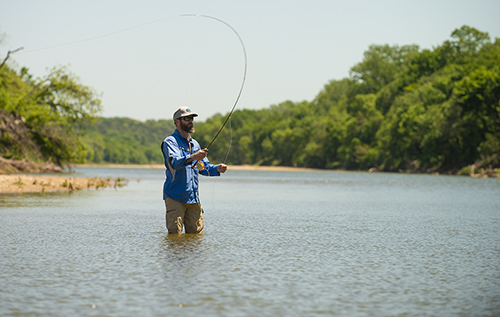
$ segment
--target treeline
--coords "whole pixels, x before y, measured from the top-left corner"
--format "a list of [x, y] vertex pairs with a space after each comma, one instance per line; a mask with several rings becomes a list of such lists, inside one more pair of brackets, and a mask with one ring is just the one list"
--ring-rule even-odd
[[163, 163], [163, 157], [160, 149], [160, 145], [163, 140], [174, 131], [175, 127], [172, 120], [150, 120], [143, 122], [127, 118], [99, 118], [93, 127], [82, 132], [82, 140], [84, 143], [88, 162], [99, 163], [140, 164], [159, 164]]
[[[237, 110], [231, 117], [231, 129], [225, 128], [210, 150], [209, 155], [212, 161], [222, 161], [226, 155], [228, 146], [232, 147], [228, 160], [229, 164], [250, 164], [295, 166], [334, 169], [366, 170], [372, 168], [387, 171], [457, 171], [469, 165], [498, 167], [500, 162], [500, 40], [491, 41], [488, 34], [466, 26], [452, 32], [451, 39], [432, 49], [420, 49], [415, 45], [402, 46], [372, 45], [364, 54], [364, 59], [350, 70], [350, 78], [328, 82], [313, 101], [292, 102], [287, 101], [263, 110]], [[194, 136], [203, 146], [208, 144], [224, 120], [225, 116], [217, 115], [196, 126], [197, 131]]]
[[[466, 26], [452, 32], [450, 39], [431, 49], [420, 49], [415, 45], [398, 46], [372, 45], [364, 54], [363, 60], [351, 68], [349, 77], [329, 82], [312, 101], [293, 102], [289, 101], [260, 110], [236, 110], [227, 125], [209, 151], [209, 159], [215, 163], [227, 160], [228, 164], [274, 165], [338, 169], [363, 170], [374, 168], [386, 171], [467, 171], [467, 166], [500, 167], [500, 39], [491, 40], [488, 34]], [[77, 78], [63, 69], [55, 70], [45, 78], [34, 79], [24, 67], [18, 73], [3, 63], [0, 72], [0, 153], [3, 158], [40, 160], [51, 160], [60, 165], [81, 162], [139, 164], [163, 163], [159, 143], [175, 129], [172, 120], [150, 120], [145, 122], [124, 118], [101, 118], [97, 116], [101, 108], [99, 97], [93, 90], [78, 83]], [[203, 147], [208, 145], [223, 123], [227, 115], [217, 114], [203, 122], [195, 122], [196, 131], [193, 135]]]

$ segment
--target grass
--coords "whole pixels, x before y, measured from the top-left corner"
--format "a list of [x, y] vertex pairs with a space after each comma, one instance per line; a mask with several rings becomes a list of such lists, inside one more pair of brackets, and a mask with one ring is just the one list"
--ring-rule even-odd
[[24, 184], [21, 179], [21, 177], [18, 177], [18, 180], [12, 184], [19, 186], [17, 187], [21, 188], [22, 188], [22, 187]]

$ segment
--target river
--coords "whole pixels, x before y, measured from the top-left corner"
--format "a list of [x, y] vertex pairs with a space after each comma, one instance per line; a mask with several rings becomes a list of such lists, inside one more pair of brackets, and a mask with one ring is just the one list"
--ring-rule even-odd
[[162, 191], [164, 171], [160, 169], [77, 168], [77, 176], [128, 177], [129, 185], [116, 189], [82, 190], [74, 193], [16, 194], [0, 194], [0, 316], [11, 316], [305, 316], [500, 316], [500, 179], [477, 179], [469, 177], [379, 173], [319, 171], [282, 172], [258, 171], [229, 171], [220, 178], [203, 178], [201, 182], [201, 198], [204, 209], [205, 231], [203, 235], [166, 235]]

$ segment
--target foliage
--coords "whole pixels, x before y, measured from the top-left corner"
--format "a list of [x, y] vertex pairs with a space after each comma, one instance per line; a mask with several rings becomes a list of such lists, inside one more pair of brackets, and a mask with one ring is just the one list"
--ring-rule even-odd
[[[458, 171], [465, 166], [473, 164], [500, 166], [500, 40], [490, 41], [488, 34], [466, 26], [452, 32], [451, 39], [432, 49], [421, 50], [415, 45], [404, 46], [372, 45], [364, 55], [363, 61], [352, 67], [350, 78], [328, 82], [312, 102], [303, 101], [296, 103], [289, 101], [261, 110], [237, 110], [232, 116], [232, 129], [225, 129], [208, 153], [213, 161], [225, 160], [227, 147], [231, 143], [232, 149], [227, 163], [298, 166], [326, 168], [361, 169], [375, 168], [388, 171]], [[197, 137], [208, 143], [224, 117], [218, 115], [197, 126]]]
[[101, 109], [100, 101], [96, 93], [91, 89], [78, 83], [78, 79], [64, 68], [53, 69], [49, 75], [44, 78], [35, 79], [29, 74], [27, 68], [22, 68], [18, 73], [5, 63], [0, 70], [0, 152], [2, 157], [10, 159], [25, 159], [37, 161], [43, 161], [52, 160], [61, 166], [69, 162], [83, 162], [86, 155], [83, 145], [74, 128], [82, 128], [92, 123]]
[[82, 139], [85, 144], [87, 162], [100, 163], [139, 164], [158, 164], [163, 163], [163, 158], [160, 148], [161, 141], [167, 136], [173, 132], [174, 128], [172, 120], [150, 120], [143, 122], [127, 118], [99, 118], [96, 122], [94, 127], [88, 129], [82, 132]]
[[[491, 40], [488, 34], [467, 26], [452, 31], [450, 39], [431, 49], [421, 49], [415, 45], [398, 46], [382, 45], [371, 45], [365, 53], [362, 61], [352, 67], [349, 78], [328, 82], [313, 100], [296, 102], [288, 101], [259, 110], [238, 109], [232, 114], [231, 119], [209, 150], [209, 158], [214, 163], [294, 166], [359, 170], [374, 168], [387, 171], [451, 171], [466, 174], [480, 167], [500, 167], [500, 39]], [[175, 129], [171, 120], [151, 120], [143, 122], [125, 118], [100, 118], [91, 126], [100, 105], [93, 91], [79, 84], [62, 70], [56, 70], [44, 79], [33, 79], [24, 68], [18, 73], [4, 67], [0, 73], [0, 109], [11, 124], [25, 120], [25, 131], [2, 128], [0, 146], [4, 157], [27, 156], [46, 159], [50, 156], [60, 162], [75, 162], [79, 161], [146, 164], [163, 162], [159, 143]], [[203, 148], [208, 146], [228, 115], [217, 114], [203, 122], [195, 122], [196, 131], [193, 135]]]

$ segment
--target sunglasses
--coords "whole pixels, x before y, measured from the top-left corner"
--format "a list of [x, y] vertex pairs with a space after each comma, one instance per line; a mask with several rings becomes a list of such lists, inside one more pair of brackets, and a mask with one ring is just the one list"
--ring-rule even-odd
[[192, 117], [186, 116], [188, 117], [182, 117], [181, 119], [187, 122], [193, 121], [195, 119]]

